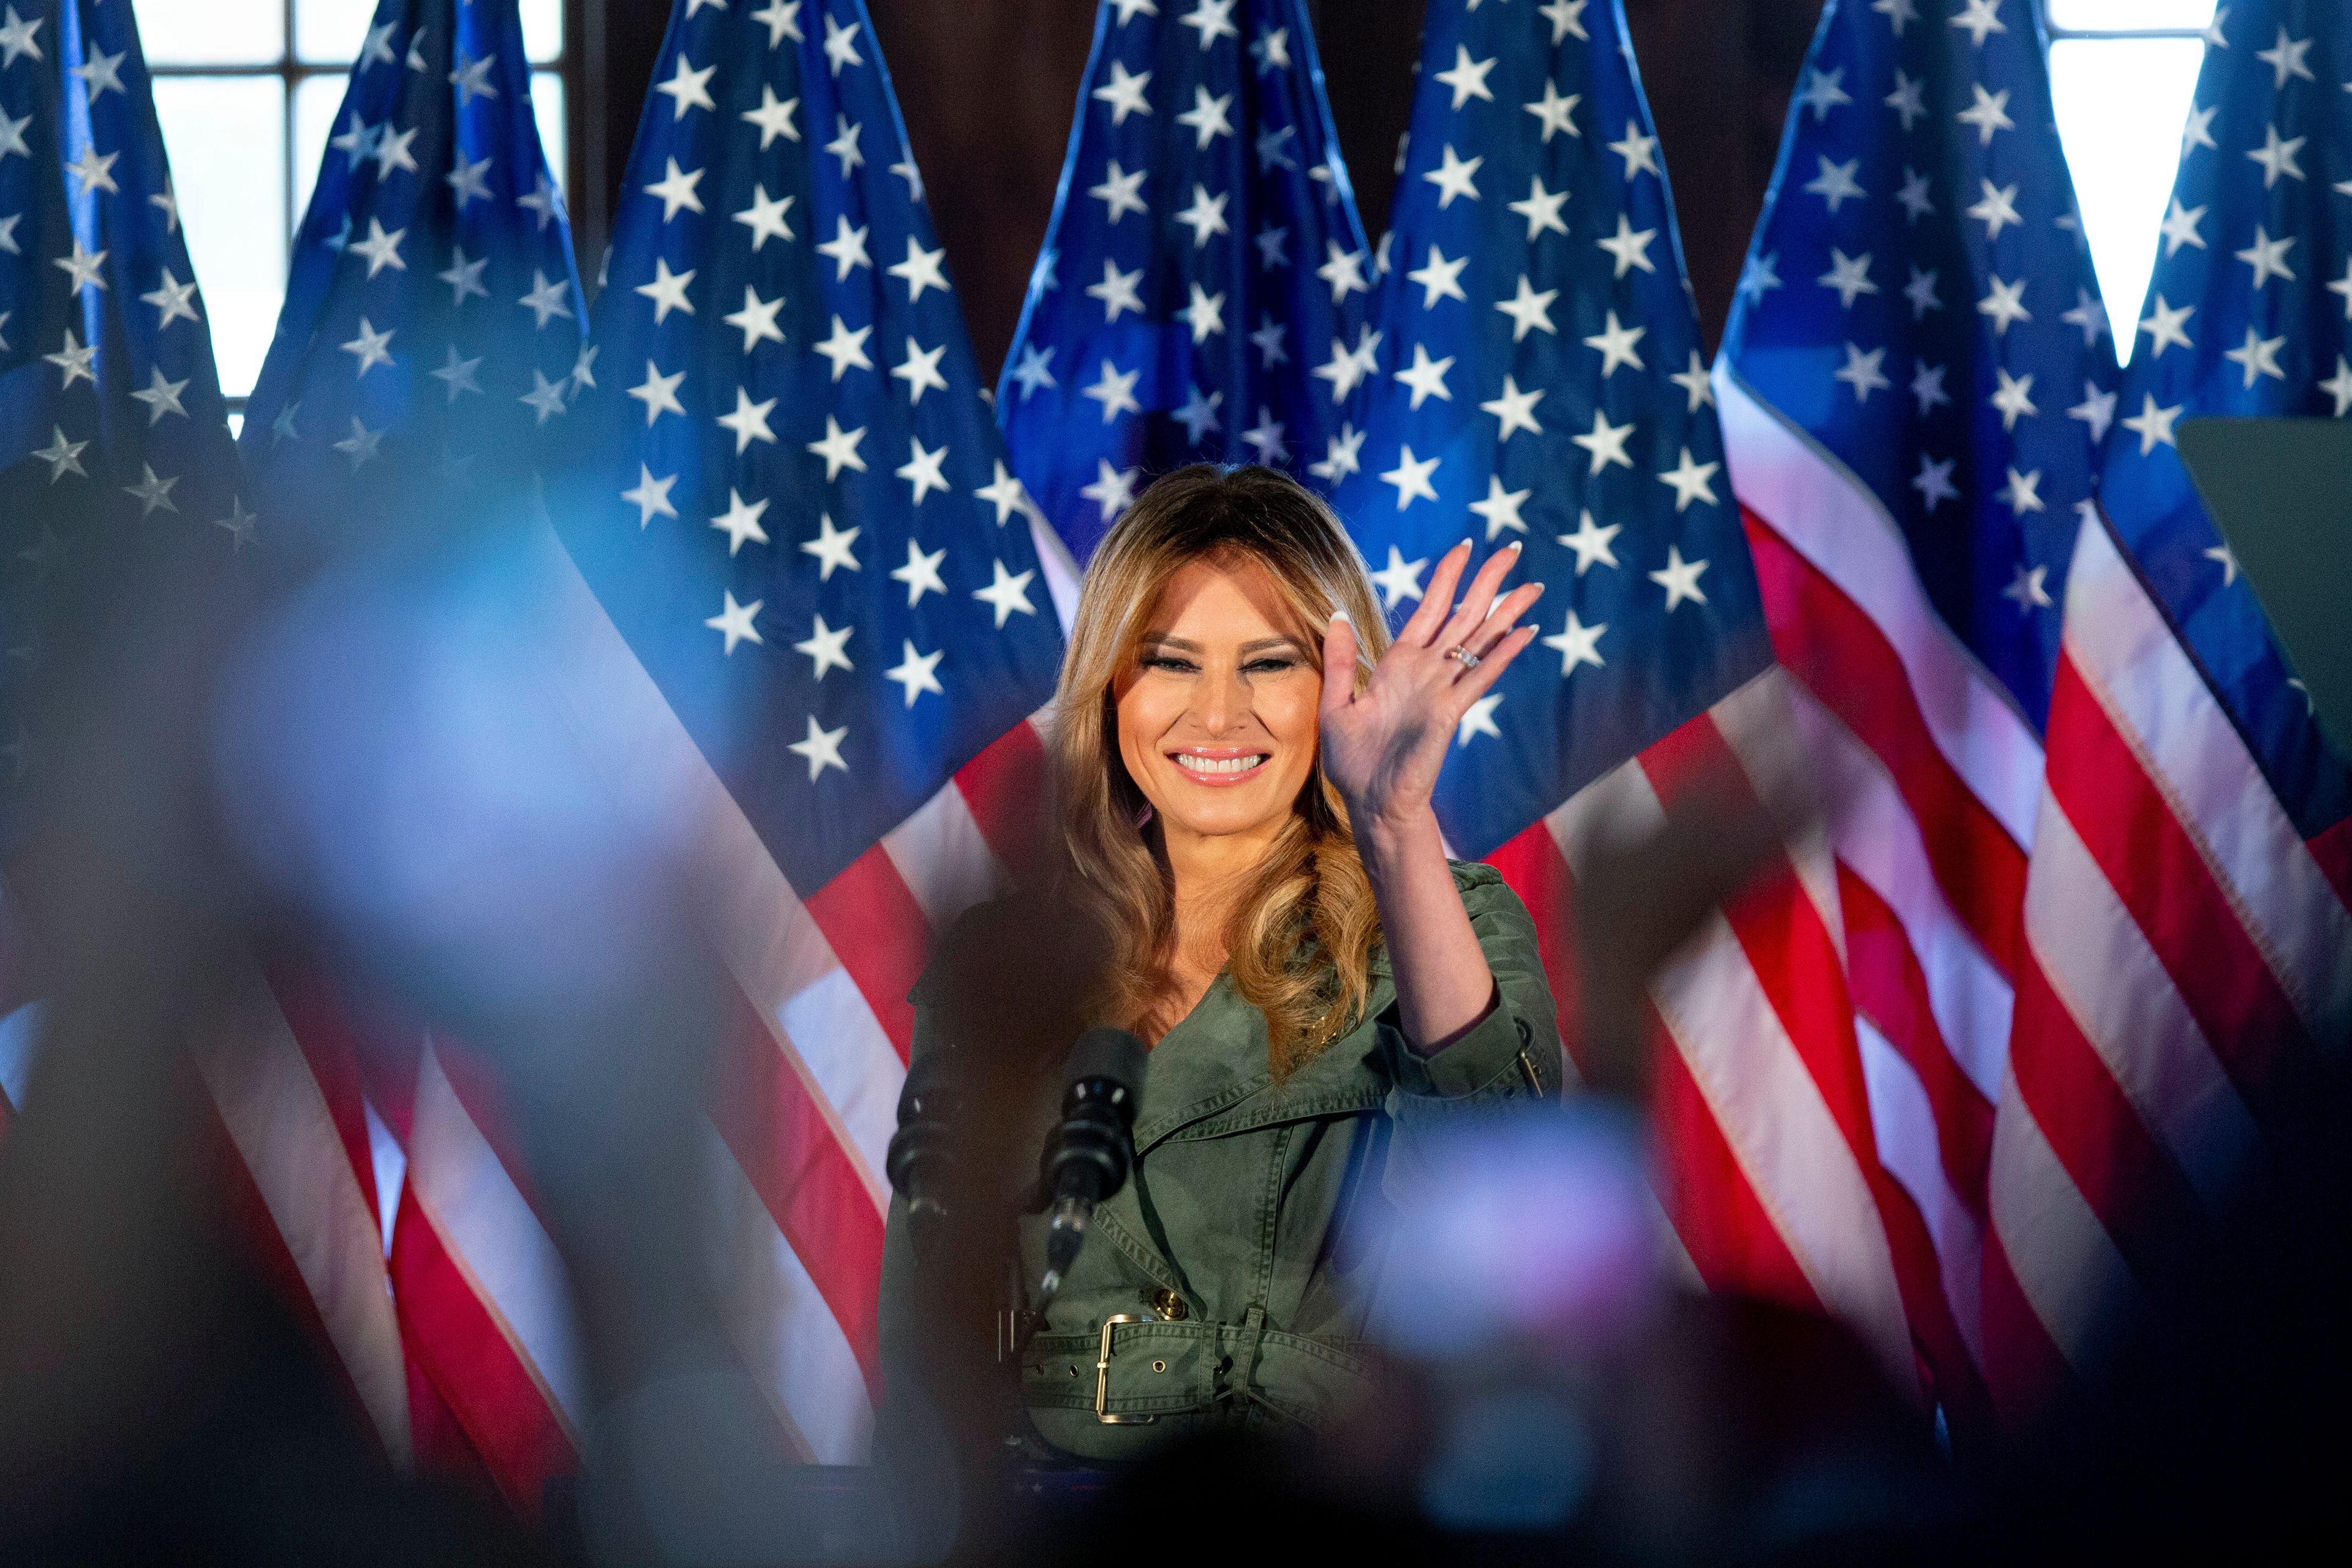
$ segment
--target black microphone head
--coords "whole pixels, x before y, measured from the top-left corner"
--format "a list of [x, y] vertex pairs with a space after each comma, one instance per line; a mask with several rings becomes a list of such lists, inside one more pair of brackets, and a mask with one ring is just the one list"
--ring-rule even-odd
[[1066, 1062], [1065, 1085], [1069, 1088], [1091, 1079], [1108, 1079], [1125, 1089], [1129, 1103], [1139, 1102], [1148, 1067], [1149, 1049], [1138, 1036], [1125, 1029], [1105, 1026], [1087, 1029], [1076, 1041]]

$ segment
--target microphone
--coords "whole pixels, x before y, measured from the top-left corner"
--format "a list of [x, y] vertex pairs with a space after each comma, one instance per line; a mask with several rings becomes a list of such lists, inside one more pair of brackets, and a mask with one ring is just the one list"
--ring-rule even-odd
[[907, 1203], [910, 1230], [919, 1258], [932, 1249], [931, 1242], [949, 1217], [953, 1199], [954, 1125], [963, 1105], [962, 1065], [956, 1050], [950, 1047], [928, 1054], [913, 1062], [905, 1079], [898, 1108], [898, 1125], [886, 1153], [886, 1173], [893, 1187]]
[[1132, 1129], [1146, 1071], [1149, 1049], [1136, 1035], [1119, 1028], [1097, 1027], [1080, 1035], [1066, 1060], [1062, 1120], [1050, 1143], [1045, 1177], [1052, 1205], [1046, 1241], [1047, 1266], [1039, 1289], [1039, 1310], [1054, 1297], [1080, 1252], [1097, 1206], [1117, 1194], [1127, 1183], [1134, 1159]]

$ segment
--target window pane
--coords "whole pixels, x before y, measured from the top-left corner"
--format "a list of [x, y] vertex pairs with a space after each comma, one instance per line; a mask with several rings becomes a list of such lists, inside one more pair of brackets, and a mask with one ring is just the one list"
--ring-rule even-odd
[[564, 85], [562, 77], [553, 71], [537, 71], [532, 76], [532, 95], [535, 120], [551, 177], [568, 200], [568, 141], [566, 132]]
[[280, 0], [135, 0], [134, 12], [146, 60], [155, 66], [218, 65], [274, 65], [282, 56], [284, 45], [284, 6]]
[[304, 78], [296, 87], [293, 107], [292, 151], [294, 176], [293, 221], [297, 226], [307, 208], [350, 79], [340, 73]]
[[564, 45], [562, 0], [521, 0], [521, 23], [528, 58], [534, 63], [552, 62], [561, 57]]
[[2201, 30], [2213, 21], [2217, 0], [2050, 0], [2048, 16], [2053, 28], [2097, 31], [2139, 31], [2170, 29]]
[[287, 264], [283, 83], [275, 76], [234, 78], [166, 77], [154, 80], [153, 91], [196, 280], [201, 286], [224, 391], [232, 397], [248, 395], [267, 352], [283, 297]]
[[[305, 62], [344, 66], [355, 59], [365, 41], [368, 27], [376, 9], [376, 0], [295, 0], [295, 54]], [[189, 0], [165, 0], [173, 4], [187, 4]]]
[[2204, 45], [2194, 39], [2061, 40], [2051, 48], [2051, 69], [2055, 111], [2105, 301], [2116, 329], [2113, 335], [2119, 357], [2128, 361], [2137, 335], [2133, 330], [2154, 264], [2160, 227], [2179, 162], [2179, 142], [2202, 60]]

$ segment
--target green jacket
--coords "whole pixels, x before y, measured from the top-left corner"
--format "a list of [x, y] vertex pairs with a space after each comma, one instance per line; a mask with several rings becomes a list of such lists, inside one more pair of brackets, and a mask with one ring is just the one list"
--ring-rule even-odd
[[[1083, 1252], [1022, 1358], [1021, 1381], [1036, 1435], [1054, 1449], [1087, 1461], [1127, 1459], [1202, 1426], [1231, 1423], [1321, 1426], [1360, 1384], [1367, 1365], [1360, 1352], [1383, 1264], [1375, 1222], [1398, 1182], [1410, 1178], [1415, 1135], [1452, 1114], [1561, 1093], [1563, 1061], [1554, 1007], [1526, 908], [1489, 867], [1455, 863], [1454, 879], [1500, 993], [1496, 1011], [1433, 1058], [1414, 1053], [1399, 1029], [1388, 956], [1376, 950], [1367, 1020], [1276, 1088], [1268, 1072], [1265, 1019], [1220, 976], [1195, 1008], [1153, 1048], [1134, 1131], [1138, 1161], [1130, 1184], [1099, 1210]], [[886, 1385], [907, 1366], [903, 1305], [915, 1281], [902, 1205], [894, 1201], [886, 1245], [880, 1323]], [[914, 990], [916, 1054], [935, 1047], [937, 1019], [927, 976]], [[1022, 1223], [1022, 1276], [1033, 1282], [1043, 1270], [1045, 1220], [1033, 1216]], [[1103, 1327], [1117, 1317], [1110, 1354], [1104, 1412], [1128, 1421], [1108, 1425], [1096, 1415]]]

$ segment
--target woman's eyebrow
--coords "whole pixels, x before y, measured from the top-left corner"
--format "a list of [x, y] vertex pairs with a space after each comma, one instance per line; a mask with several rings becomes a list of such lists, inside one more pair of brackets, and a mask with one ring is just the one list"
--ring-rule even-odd
[[[1197, 653], [1203, 651], [1202, 646], [1190, 640], [1168, 635], [1148, 634], [1140, 639], [1140, 646], [1147, 647], [1162, 647], [1181, 651]], [[1276, 648], [1286, 647], [1296, 650], [1302, 646], [1295, 637], [1284, 635], [1266, 638], [1255, 639], [1240, 646], [1238, 652], [1244, 656]]]

